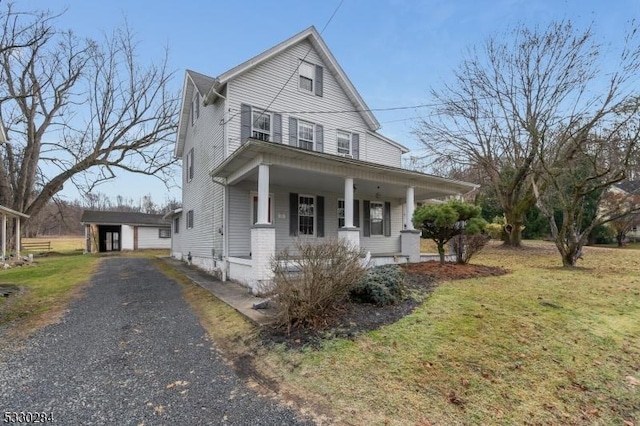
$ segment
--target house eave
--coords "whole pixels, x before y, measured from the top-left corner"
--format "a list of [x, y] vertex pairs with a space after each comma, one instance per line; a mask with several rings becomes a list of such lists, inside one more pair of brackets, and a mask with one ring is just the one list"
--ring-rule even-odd
[[244, 145], [237, 150], [217, 167], [210, 172], [212, 178], [221, 178], [227, 180], [231, 177], [236, 175], [238, 170], [249, 167], [257, 162], [264, 162], [268, 164], [290, 164], [290, 160], [304, 161], [306, 166], [311, 165], [319, 168], [323, 167], [338, 171], [342, 175], [347, 176], [355, 173], [391, 177], [419, 186], [423, 185], [438, 186], [444, 193], [452, 195], [457, 194], [464, 194], [477, 188], [477, 184], [454, 180], [410, 170], [359, 160], [347, 158], [331, 154], [306, 150], [278, 143], [259, 141], [250, 138]]

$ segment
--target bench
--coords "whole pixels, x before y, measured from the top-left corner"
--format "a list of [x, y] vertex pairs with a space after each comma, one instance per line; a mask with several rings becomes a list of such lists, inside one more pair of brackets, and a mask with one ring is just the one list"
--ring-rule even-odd
[[33, 241], [31, 242], [23, 242], [21, 245], [21, 249], [25, 251], [41, 252], [47, 252], [51, 251], [51, 241]]

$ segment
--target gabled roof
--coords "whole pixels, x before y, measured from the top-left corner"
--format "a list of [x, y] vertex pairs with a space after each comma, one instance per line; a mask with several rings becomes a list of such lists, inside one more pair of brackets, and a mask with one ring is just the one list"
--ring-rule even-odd
[[640, 194], [640, 180], [636, 180], [634, 181], [623, 181], [613, 185], [629, 194], [634, 193]]
[[81, 223], [85, 224], [90, 223], [106, 225], [119, 225], [124, 224], [129, 225], [160, 226], [164, 227], [169, 226], [169, 223], [165, 220], [161, 214], [148, 214], [136, 212], [101, 211], [88, 210], [84, 210], [81, 219]]
[[181, 152], [186, 134], [186, 127], [181, 123], [188, 123], [190, 103], [193, 94], [194, 85], [202, 96], [205, 105], [213, 103], [222, 91], [227, 82], [243, 74], [300, 42], [308, 40], [317, 52], [326, 66], [367, 124], [370, 131], [377, 131], [381, 126], [329, 49], [314, 26], [312, 26], [295, 35], [214, 78], [187, 69], [183, 91], [182, 108], [176, 146], [174, 153], [177, 157]]

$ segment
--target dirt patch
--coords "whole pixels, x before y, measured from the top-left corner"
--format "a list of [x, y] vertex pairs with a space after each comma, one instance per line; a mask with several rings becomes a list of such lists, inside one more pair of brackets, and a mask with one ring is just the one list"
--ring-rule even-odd
[[395, 322], [412, 312], [429, 294], [435, 290], [440, 282], [450, 280], [503, 275], [509, 272], [502, 268], [479, 265], [446, 263], [442, 265], [434, 261], [403, 265], [406, 275], [405, 281], [410, 295], [402, 302], [396, 305], [386, 306], [348, 302], [339, 307], [336, 311], [326, 316], [315, 328], [308, 328], [298, 327], [288, 330], [268, 328], [261, 330], [261, 337], [266, 344], [273, 343], [283, 344], [290, 348], [299, 348], [303, 346], [315, 347], [321, 345], [322, 341], [332, 338], [354, 338], [360, 333], [370, 331]]

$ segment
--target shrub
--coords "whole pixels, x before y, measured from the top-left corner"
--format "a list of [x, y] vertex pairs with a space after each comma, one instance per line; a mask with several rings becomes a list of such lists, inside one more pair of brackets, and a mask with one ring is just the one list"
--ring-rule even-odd
[[469, 262], [473, 256], [484, 248], [490, 239], [490, 235], [484, 234], [465, 235], [467, 234], [460, 235], [451, 240], [452, 245], [452, 249], [456, 256], [456, 262], [460, 264], [465, 264]]
[[351, 293], [352, 298], [363, 303], [372, 303], [381, 306], [400, 303], [404, 298], [406, 293], [405, 277], [405, 273], [403, 269], [396, 265], [383, 265], [372, 268], [360, 279]]
[[503, 230], [503, 226], [502, 224], [493, 222], [486, 225], [485, 230], [489, 235], [492, 239], [499, 240], [501, 239]]
[[276, 255], [272, 262], [272, 269], [274, 276], [269, 293], [273, 298], [276, 313], [275, 317], [276, 325], [288, 327], [297, 326], [319, 327], [326, 318], [334, 313], [338, 306], [348, 299], [349, 293], [364, 273], [361, 258], [361, 252], [342, 240], [334, 239], [319, 243], [295, 243], [297, 255], [293, 255], [286, 249]]

